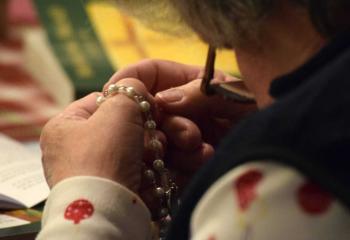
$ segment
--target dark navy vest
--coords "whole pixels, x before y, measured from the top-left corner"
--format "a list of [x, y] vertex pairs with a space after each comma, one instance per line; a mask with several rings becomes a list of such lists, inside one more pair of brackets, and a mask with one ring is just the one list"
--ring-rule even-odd
[[200, 198], [213, 183], [227, 172], [239, 165], [251, 161], [273, 161], [293, 167], [331, 193], [349, 208], [350, 204], [350, 54], [350, 33], [338, 37], [307, 63], [296, 71], [273, 81], [270, 92], [276, 101], [273, 105], [250, 116], [244, 120], [236, 127], [232, 131], [217, 150], [213, 159], [208, 162], [195, 177], [186, 191], [168, 234], [167, 240], [190, 239], [189, 224], [192, 212]]

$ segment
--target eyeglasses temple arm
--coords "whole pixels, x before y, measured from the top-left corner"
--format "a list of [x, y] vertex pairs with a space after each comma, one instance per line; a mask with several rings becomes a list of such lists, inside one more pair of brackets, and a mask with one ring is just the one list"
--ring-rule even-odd
[[214, 71], [215, 65], [216, 51], [215, 47], [214, 47], [210, 45], [209, 46], [206, 63], [204, 75], [201, 83], [201, 87], [200, 87], [202, 92], [207, 95], [211, 95], [215, 93], [214, 92], [210, 85], [211, 80], [214, 78]]

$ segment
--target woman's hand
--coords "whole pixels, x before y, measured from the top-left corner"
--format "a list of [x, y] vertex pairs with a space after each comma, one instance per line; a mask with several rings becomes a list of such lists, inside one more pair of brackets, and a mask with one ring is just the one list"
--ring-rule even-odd
[[[201, 79], [195, 79], [183, 85], [159, 92], [155, 96], [155, 101], [164, 114], [162, 129], [166, 134], [168, 141], [168, 154], [170, 161], [183, 171], [195, 171], [207, 158], [210, 147], [215, 148], [229, 131], [233, 127], [246, 115], [256, 110], [256, 104], [239, 103], [234, 101], [225, 100], [220, 96], [206, 96], [200, 90]], [[189, 165], [187, 161], [184, 162], [180, 159], [188, 159], [190, 149], [195, 147], [199, 150], [193, 157], [192, 165]]]
[[[208, 97], [202, 94], [199, 89], [200, 79], [203, 74], [202, 68], [168, 61], [156, 60], [145, 60], [121, 70], [116, 73], [105, 86], [106, 89], [110, 83], [115, 83], [126, 77], [133, 77], [138, 79], [143, 82], [149, 91], [156, 96], [155, 100], [159, 108], [162, 110], [161, 129], [165, 134], [168, 142], [166, 156], [168, 163], [172, 165], [173, 169], [179, 172], [178, 179], [192, 175], [205, 161], [213, 155], [214, 147], [222, 138], [233, 125], [249, 112], [254, 111], [257, 107], [253, 104], [242, 104], [226, 101], [220, 97]], [[217, 71], [215, 77], [217, 81], [223, 81], [230, 80], [233, 78]]]
[[[48, 182], [51, 187], [63, 179], [75, 176], [97, 176], [113, 180], [127, 187], [136, 193], [140, 185], [142, 163], [144, 144], [144, 131], [142, 115], [140, 108], [134, 101], [121, 93], [109, 98], [98, 108], [96, 102], [97, 93], [93, 93], [73, 103], [62, 113], [51, 120], [45, 127], [42, 133], [41, 140], [41, 145], [43, 156], [43, 163], [46, 176]], [[147, 97], [152, 101], [144, 85], [138, 80], [128, 78], [119, 82], [122, 85], [134, 87], [137, 92]]]

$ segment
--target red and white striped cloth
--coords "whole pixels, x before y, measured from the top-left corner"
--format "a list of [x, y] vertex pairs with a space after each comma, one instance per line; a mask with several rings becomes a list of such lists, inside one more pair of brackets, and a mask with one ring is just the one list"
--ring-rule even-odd
[[22, 45], [20, 41], [16, 40], [8, 40], [5, 42], [0, 42], [0, 132], [20, 141], [27, 141], [38, 140], [41, 129], [48, 120], [51, 117], [59, 111], [59, 109], [53, 99], [29, 73], [24, 68], [22, 62]]
[[9, 0], [8, 9], [8, 17], [9, 31], [7, 40], [0, 40], [0, 132], [20, 141], [34, 141], [39, 139], [41, 129], [46, 122], [55, 114], [60, 110], [51, 95], [42, 87], [40, 83], [33, 78], [29, 72], [25, 70], [23, 62], [23, 47], [22, 40], [17, 30], [24, 26], [27, 27], [37, 27], [38, 23], [35, 12], [33, 9], [31, 0]]

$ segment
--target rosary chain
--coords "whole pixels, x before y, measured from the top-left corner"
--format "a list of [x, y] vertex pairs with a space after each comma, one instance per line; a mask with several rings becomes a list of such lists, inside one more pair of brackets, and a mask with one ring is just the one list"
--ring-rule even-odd
[[107, 98], [119, 94], [123, 94], [136, 102], [140, 107], [140, 109], [143, 114], [145, 120], [144, 125], [145, 130], [149, 137], [148, 147], [154, 152], [154, 160], [152, 163], [152, 168], [145, 169], [143, 173], [145, 177], [154, 187], [154, 196], [159, 199], [161, 206], [158, 213], [153, 213], [153, 218], [159, 220], [160, 228], [165, 230], [171, 221], [171, 210], [173, 206], [178, 204], [177, 195], [178, 188], [177, 186], [171, 177], [169, 171], [166, 167], [161, 154], [163, 146], [156, 135], [156, 131], [157, 125], [152, 116], [151, 111], [151, 105], [144, 96], [137, 93], [134, 88], [115, 84], [111, 84], [103, 93], [103, 95], [97, 97], [96, 101], [97, 105], [101, 105]]

